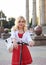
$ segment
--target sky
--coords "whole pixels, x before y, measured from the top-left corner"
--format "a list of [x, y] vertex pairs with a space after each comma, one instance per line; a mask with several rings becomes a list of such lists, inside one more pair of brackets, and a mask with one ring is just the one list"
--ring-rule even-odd
[[[26, 1], [27, 0], [0, 0], [0, 10], [2, 10], [5, 14], [7, 17], [15, 17], [16, 18], [21, 15], [25, 17], [26, 16], [25, 12], [26, 13], [25, 7], [26, 9], [26, 3], [25, 5]], [[30, 17], [32, 17], [32, 0], [28, 0], [31, 1], [29, 3], [29, 7]]]

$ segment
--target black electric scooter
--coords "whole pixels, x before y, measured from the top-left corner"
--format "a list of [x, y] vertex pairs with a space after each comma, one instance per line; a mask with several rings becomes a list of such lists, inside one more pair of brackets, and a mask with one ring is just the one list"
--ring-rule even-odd
[[29, 44], [22, 42], [23, 43], [17, 42], [19, 43], [16, 43], [21, 45], [20, 48], [20, 58], [19, 65], [21, 65], [22, 61], [22, 55], [23, 45], [28, 45], [29, 47]]

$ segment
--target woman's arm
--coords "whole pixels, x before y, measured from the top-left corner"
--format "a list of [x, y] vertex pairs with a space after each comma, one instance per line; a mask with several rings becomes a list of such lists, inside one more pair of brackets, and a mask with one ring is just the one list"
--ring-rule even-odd
[[29, 43], [29, 47], [30, 45], [31, 47], [35, 45], [35, 42], [34, 41], [30, 41]]
[[[11, 30], [11, 36], [9, 40], [8, 39], [8, 43], [9, 43], [7, 47], [8, 47], [9, 52], [12, 52], [13, 50], [13, 48], [17, 48], [16, 38], [15, 34], [16, 35], [14, 30], [12, 28]], [[13, 43], [12, 44], [12, 42], [13, 42]]]
[[8, 49], [10, 53], [11, 52], [12, 52], [14, 48], [17, 49], [18, 48], [18, 44], [16, 43], [16, 39], [14, 38], [12, 38], [12, 43]]
[[8, 50], [10, 53], [13, 51], [13, 46], [12, 44]]
[[32, 39], [29, 33], [27, 33], [27, 41], [29, 44], [29, 46], [31, 46], [35, 45], [35, 43]]

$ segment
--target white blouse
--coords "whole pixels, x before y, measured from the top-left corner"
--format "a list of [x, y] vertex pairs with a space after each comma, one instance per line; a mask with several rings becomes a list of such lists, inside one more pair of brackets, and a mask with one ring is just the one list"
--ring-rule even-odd
[[29, 33], [29, 31], [27, 31], [24, 33], [22, 38], [19, 38], [18, 33], [18, 31], [14, 31], [12, 28], [11, 33], [11, 37], [7, 39], [8, 43], [7, 41], [7, 48], [8, 50], [11, 46], [12, 44], [13, 46], [12, 39], [15, 38], [16, 40], [16, 42], [21, 42], [30, 43], [28, 42], [32, 41], [31, 37]]

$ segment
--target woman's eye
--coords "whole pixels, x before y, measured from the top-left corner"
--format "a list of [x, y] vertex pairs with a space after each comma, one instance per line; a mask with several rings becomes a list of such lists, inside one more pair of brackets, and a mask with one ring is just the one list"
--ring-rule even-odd
[[19, 21], [20, 24], [21, 22], [24, 23], [24, 21]]
[[24, 21], [21, 22], [24, 23]]
[[19, 23], [21, 22], [20, 20]]

